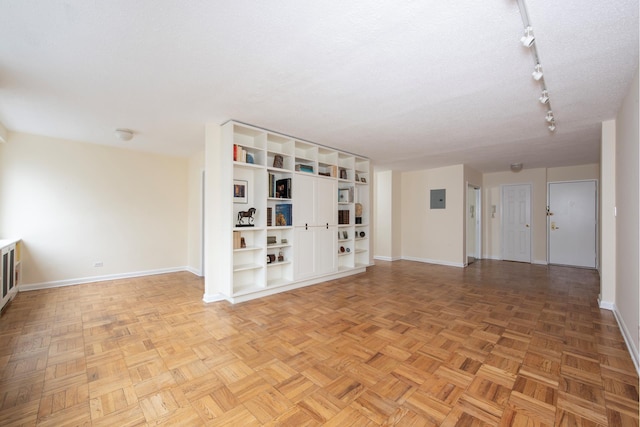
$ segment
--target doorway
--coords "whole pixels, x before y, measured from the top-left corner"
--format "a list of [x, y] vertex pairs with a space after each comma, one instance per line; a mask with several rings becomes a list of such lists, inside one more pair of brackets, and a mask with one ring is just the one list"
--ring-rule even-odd
[[481, 189], [468, 183], [467, 191], [466, 240], [467, 265], [472, 263], [481, 258]]
[[560, 182], [548, 183], [548, 192], [547, 228], [548, 238], [548, 263], [553, 264], [592, 268], [597, 268], [597, 183], [594, 179], [586, 181]]
[[520, 184], [518, 185], [506, 185], [502, 186], [502, 244], [503, 260], [524, 262], [531, 263], [531, 184]]

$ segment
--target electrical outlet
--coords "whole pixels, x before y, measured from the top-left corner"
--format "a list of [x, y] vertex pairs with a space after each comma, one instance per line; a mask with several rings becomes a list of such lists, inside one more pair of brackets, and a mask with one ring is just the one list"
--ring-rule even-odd
[[94, 267], [103, 267], [103, 262], [101, 261], [96, 262], [94, 263]]

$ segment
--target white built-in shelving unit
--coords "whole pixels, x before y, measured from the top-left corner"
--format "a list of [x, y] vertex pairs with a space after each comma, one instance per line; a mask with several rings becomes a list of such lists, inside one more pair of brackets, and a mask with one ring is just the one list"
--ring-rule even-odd
[[[361, 272], [370, 264], [371, 253], [369, 236], [370, 206], [370, 162], [365, 158], [246, 124], [230, 121], [221, 126], [211, 125], [207, 126], [205, 204], [205, 301], [225, 300], [239, 302]], [[244, 216], [253, 210], [251, 218]]]

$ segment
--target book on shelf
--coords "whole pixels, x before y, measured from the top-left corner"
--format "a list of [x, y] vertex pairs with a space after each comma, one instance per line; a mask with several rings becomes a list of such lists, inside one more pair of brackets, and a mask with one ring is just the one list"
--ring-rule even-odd
[[241, 247], [241, 233], [238, 231], [234, 231], [233, 234], [233, 249], [240, 249]]
[[314, 169], [312, 165], [300, 164], [296, 164], [295, 166], [295, 170], [297, 171], [304, 172], [313, 173], [314, 171]]
[[276, 204], [275, 207], [275, 226], [292, 226], [292, 204]]
[[271, 198], [275, 197], [275, 175], [270, 173], [268, 175], [268, 197]]
[[267, 226], [272, 226], [272, 207], [267, 207]]
[[319, 169], [318, 174], [323, 176], [332, 177], [337, 177], [337, 166], [333, 165], [327, 165], [327, 166], [320, 168]]
[[285, 179], [280, 179], [276, 181], [276, 189], [274, 197], [279, 198], [291, 198], [291, 178], [283, 178]]
[[291, 178], [276, 179], [276, 175], [269, 173], [268, 178], [268, 198], [291, 198], [292, 181]]
[[338, 213], [338, 224], [350, 224], [350, 211], [345, 209], [343, 210], [339, 210]]
[[[247, 152], [242, 146], [235, 144], [234, 143], [233, 150], [233, 160], [239, 162], [247, 162]], [[253, 163], [253, 157], [250, 153], [249, 155], [251, 160], [251, 163]]]

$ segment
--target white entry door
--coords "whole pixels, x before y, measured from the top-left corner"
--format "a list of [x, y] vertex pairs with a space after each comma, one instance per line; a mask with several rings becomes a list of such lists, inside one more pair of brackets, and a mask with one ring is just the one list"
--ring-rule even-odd
[[597, 190], [596, 181], [584, 181], [553, 183], [548, 183], [549, 212], [548, 223], [549, 263], [554, 264], [596, 268], [597, 199]]
[[526, 262], [531, 262], [531, 187], [527, 184], [519, 185], [505, 185], [502, 189], [502, 248], [504, 260]]

